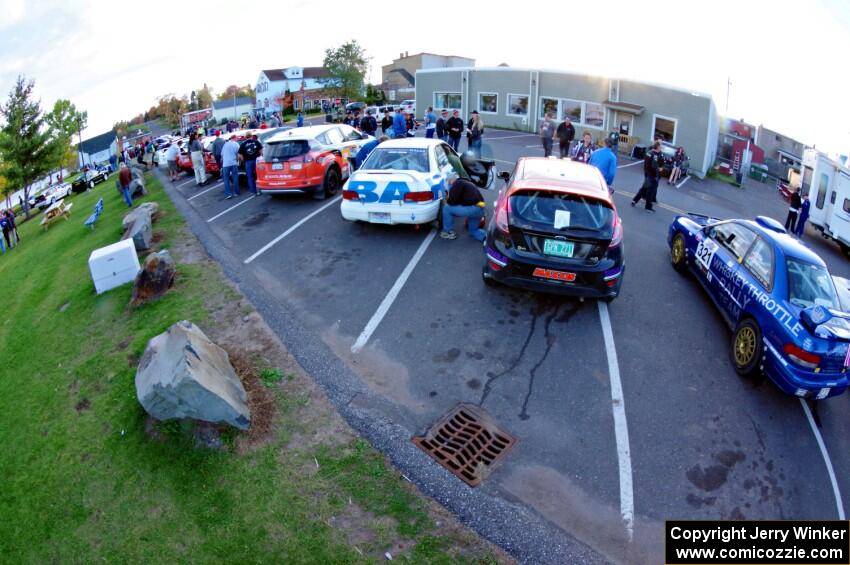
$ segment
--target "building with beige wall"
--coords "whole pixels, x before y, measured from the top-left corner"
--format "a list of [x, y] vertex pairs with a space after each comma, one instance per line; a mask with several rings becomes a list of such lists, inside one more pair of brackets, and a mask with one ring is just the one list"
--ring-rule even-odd
[[441, 55], [429, 53], [419, 53], [411, 55], [404, 51], [390, 64], [382, 66], [381, 83], [378, 88], [385, 93], [388, 100], [399, 101], [415, 97], [415, 76], [418, 71], [424, 69], [437, 69], [457, 67], [474, 67], [475, 59], [450, 55]]

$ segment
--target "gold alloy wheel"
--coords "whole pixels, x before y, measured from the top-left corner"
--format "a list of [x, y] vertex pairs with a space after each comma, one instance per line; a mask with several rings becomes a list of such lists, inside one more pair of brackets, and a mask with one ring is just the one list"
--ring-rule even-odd
[[684, 245], [684, 239], [680, 236], [676, 236], [674, 239], [671, 254], [672, 261], [674, 265], [679, 265], [683, 261], [685, 252]]
[[756, 347], [756, 334], [752, 327], [747, 326], [740, 328], [736, 336], [734, 353], [735, 360], [739, 367], [745, 367], [751, 363]]

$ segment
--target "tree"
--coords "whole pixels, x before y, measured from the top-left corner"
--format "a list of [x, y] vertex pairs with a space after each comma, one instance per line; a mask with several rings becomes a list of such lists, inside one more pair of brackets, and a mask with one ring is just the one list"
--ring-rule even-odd
[[204, 87], [197, 92], [197, 101], [198, 109], [203, 109], [212, 107], [213, 98], [212, 91], [205, 83]]
[[27, 81], [24, 76], [19, 75], [14, 88], [10, 92], [6, 103], [0, 106], [0, 113], [6, 121], [0, 130], [0, 157], [3, 161], [4, 175], [8, 182], [23, 189], [23, 205], [25, 214], [29, 217], [29, 192], [32, 184], [50, 173], [62, 149], [51, 129], [47, 126], [39, 102], [32, 99], [34, 84], [32, 80]]
[[251, 85], [247, 85], [240, 87], [236, 85], [229, 85], [222, 93], [217, 96], [217, 100], [231, 100], [235, 97], [248, 97], [255, 98], [255, 90]]
[[334, 92], [337, 97], [352, 99], [360, 97], [362, 93], [364, 81], [370, 60], [365, 51], [356, 40], [351, 40], [338, 47], [326, 49], [323, 64], [330, 76], [319, 79], [322, 84]]
[[73, 153], [72, 141], [73, 136], [79, 134], [81, 143], [81, 131], [87, 127], [87, 112], [77, 110], [74, 104], [64, 99], [59, 99], [54, 104], [53, 110], [45, 115], [45, 120], [54, 137], [62, 138], [62, 141], [57, 140], [58, 147], [57, 154], [57, 164], [60, 170], [64, 167], [69, 169], [75, 169], [77, 165], [69, 156], [69, 149], [72, 157]]

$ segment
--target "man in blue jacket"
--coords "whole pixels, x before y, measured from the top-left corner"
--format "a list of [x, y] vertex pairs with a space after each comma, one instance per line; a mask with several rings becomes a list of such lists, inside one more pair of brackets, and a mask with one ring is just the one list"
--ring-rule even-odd
[[614, 192], [612, 187], [617, 167], [617, 159], [616, 154], [611, 150], [612, 144], [610, 138], [605, 137], [605, 147], [595, 151], [591, 154], [588, 164], [592, 165], [599, 169], [608, 186], [610, 192]]
[[404, 110], [399, 109], [395, 114], [393, 118], [393, 138], [400, 139], [406, 137], [407, 131], [406, 118]]
[[376, 147], [381, 143], [390, 139], [384, 135], [377, 139], [374, 139], [361, 146], [355, 157], [355, 170], [359, 169], [363, 163], [372, 151]]

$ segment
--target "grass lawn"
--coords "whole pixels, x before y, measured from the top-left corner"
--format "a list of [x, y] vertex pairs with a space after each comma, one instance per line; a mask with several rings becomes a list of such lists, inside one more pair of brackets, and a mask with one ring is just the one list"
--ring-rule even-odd
[[[445, 516], [386, 465], [384, 456], [350, 433], [340, 442], [295, 442], [296, 437], [315, 432], [326, 423], [317, 420], [316, 392], [305, 392], [308, 381], [271, 366], [257, 366], [257, 373], [273, 399], [275, 414], [271, 433], [262, 442], [252, 443], [242, 433], [226, 435], [225, 450], [195, 447], [187, 422], [151, 423], [135, 398], [135, 365], [148, 340], [181, 319], [190, 319], [206, 331], [216, 326], [218, 304], [242, 300], [225, 281], [218, 266], [210, 261], [179, 262], [176, 286], [158, 302], [137, 308], [129, 307], [130, 285], [96, 297], [86, 263], [91, 250], [119, 240], [121, 219], [126, 210], [110, 178], [90, 192], [73, 196], [73, 217], [42, 232], [36, 220], [20, 225], [22, 243], [0, 257], [0, 446], [0, 562], [226, 562], [331, 563], [375, 562], [392, 547], [395, 560], [434, 563], [503, 561], [482, 541], [461, 528], [447, 529]], [[149, 179], [147, 201], [158, 201], [164, 214], [153, 226], [160, 246], [178, 250], [189, 236], [183, 220], [155, 180]], [[93, 232], [82, 225], [100, 196], [106, 207]], [[243, 304], [238, 322], [250, 307]]]

